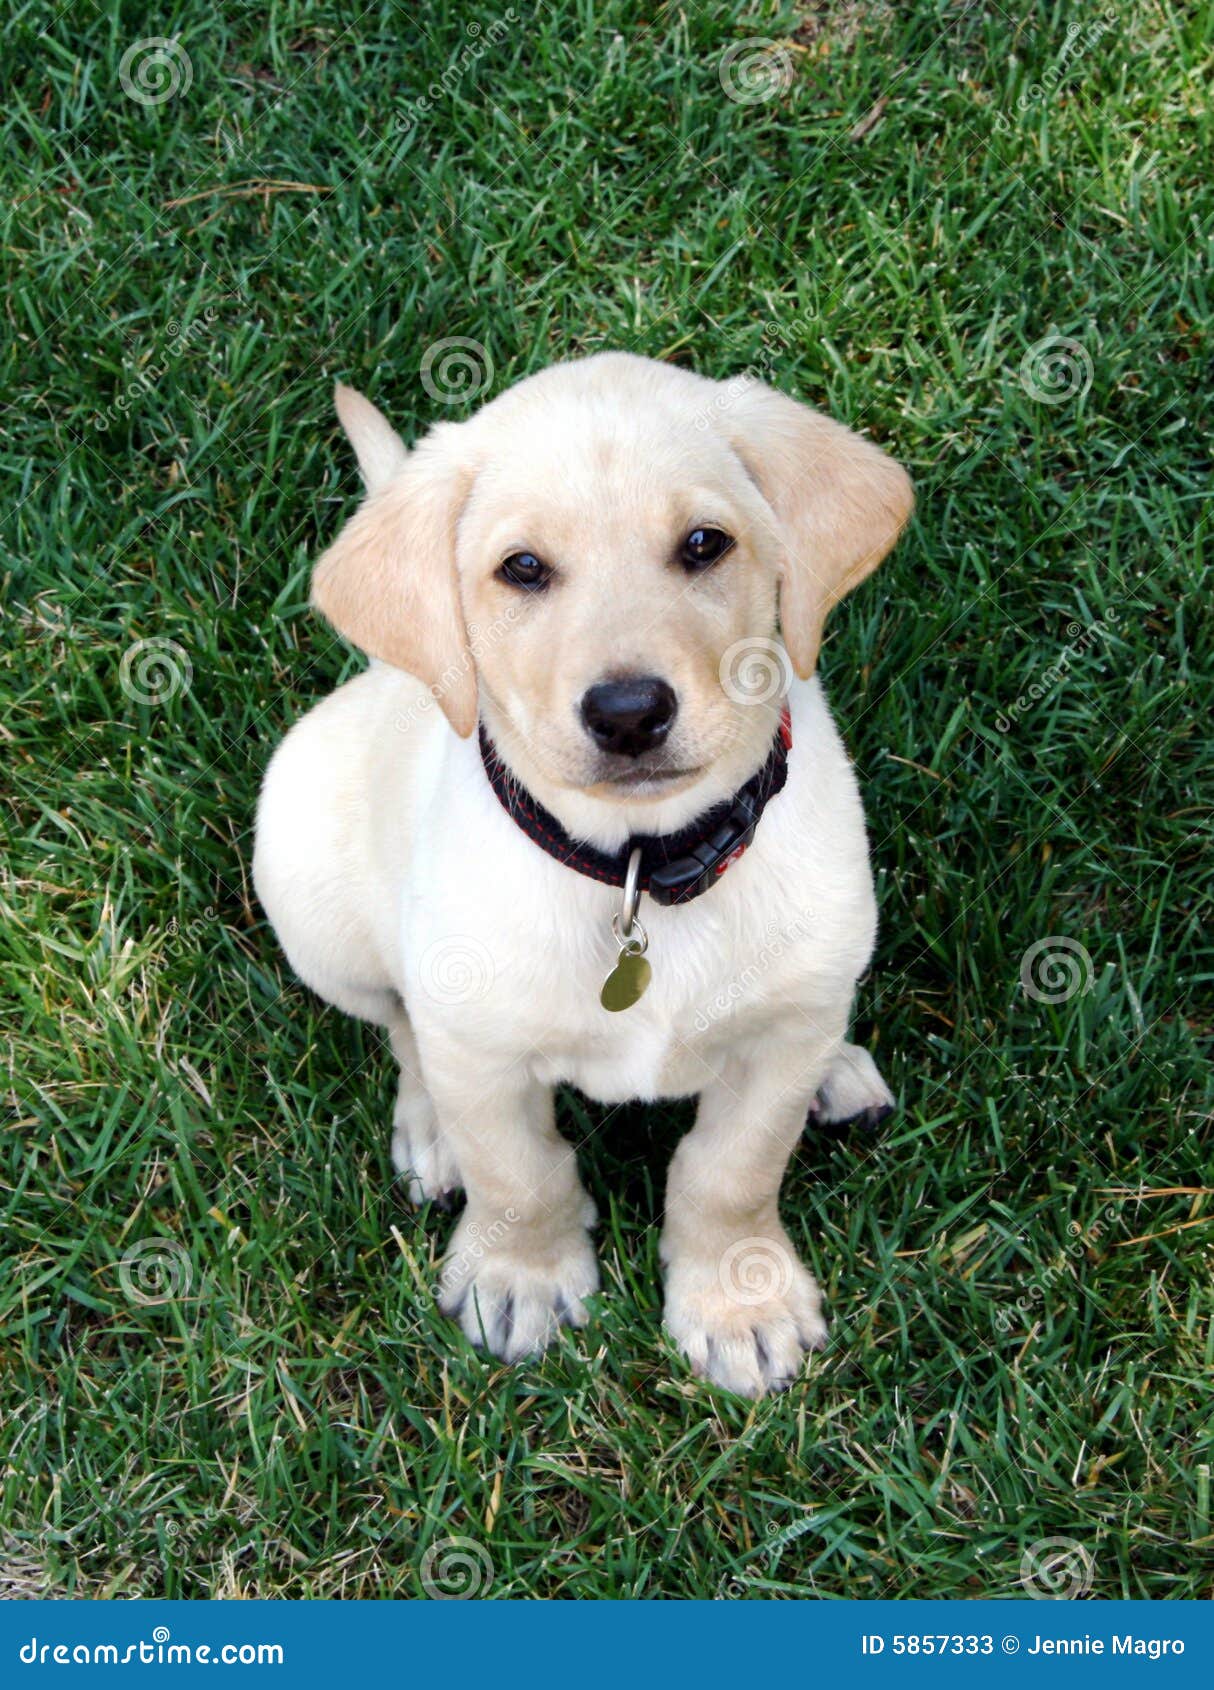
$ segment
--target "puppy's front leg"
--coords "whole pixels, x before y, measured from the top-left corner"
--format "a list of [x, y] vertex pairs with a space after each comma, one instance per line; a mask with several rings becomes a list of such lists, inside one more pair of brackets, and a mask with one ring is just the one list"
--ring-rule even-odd
[[778, 1200], [784, 1169], [804, 1127], [807, 1108], [846, 1027], [846, 1009], [805, 1023], [785, 1024], [741, 1055], [733, 1054], [723, 1063], [717, 1080], [702, 1091], [695, 1127], [678, 1146], [669, 1171], [661, 1254], [666, 1267], [665, 1324], [697, 1372], [725, 1388], [751, 1398], [788, 1386], [799, 1371], [804, 1351], [824, 1344], [826, 1331], [817, 1285], [800, 1261], [779, 1219]]
[[426, 1062], [426, 1077], [442, 1130], [456, 1156], [467, 1194], [467, 1206], [455, 1230], [437, 1289], [442, 1310], [457, 1320], [468, 1337], [509, 1362], [543, 1350], [561, 1325], [582, 1326], [587, 1318], [583, 1300], [599, 1287], [597, 1264], [587, 1229], [595, 1218], [594, 1206], [579, 1182], [574, 1149], [556, 1132], [552, 1088], [538, 1083], [521, 1065], [504, 1073], [478, 1071], [475, 1059], [465, 1050], [457, 1061]]

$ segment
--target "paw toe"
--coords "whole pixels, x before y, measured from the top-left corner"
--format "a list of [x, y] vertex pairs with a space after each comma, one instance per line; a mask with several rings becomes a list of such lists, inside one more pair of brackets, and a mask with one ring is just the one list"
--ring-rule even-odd
[[542, 1353], [554, 1339], [562, 1326], [577, 1327], [586, 1324], [586, 1312], [580, 1300], [572, 1300], [560, 1294], [519, 1294], [506, 1290], [497, 1297], [478, 1286], [463, 1299], [458, 1318], [465, 1334], [473, 1344], [509, 1363], [514, 1363]]

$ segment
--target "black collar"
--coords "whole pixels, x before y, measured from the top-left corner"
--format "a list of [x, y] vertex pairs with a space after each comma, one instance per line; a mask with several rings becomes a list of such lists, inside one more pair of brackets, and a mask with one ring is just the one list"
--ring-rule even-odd
[[490, 784], [508, 814], [529, 838], [558, 861], [601, 883], [622, 888], [631, 854], [638, 846], [641, 851], [640, 887], [661, 905], [685, 903], [705, 892], [748, 848], [765, 806], [785, 786], [791, 738], [791, 716], [786, 705], [768, 757], [760, 770], [731, 797], [717, 804], [675, 834], [634, 836], [614, 854], [570, 838], [559, 822], [511, 777], [482, 724], [479, 730], [481, 756]]

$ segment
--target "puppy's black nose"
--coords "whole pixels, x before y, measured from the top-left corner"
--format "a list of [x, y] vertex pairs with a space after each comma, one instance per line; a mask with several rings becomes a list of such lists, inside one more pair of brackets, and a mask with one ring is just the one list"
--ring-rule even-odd
[[660, 677], [642, 676], [599, 683], [588, 689], [581, 700], [582, 722], [599, 747], [607, 752], [635, 758], [661, 744], [667, 736], [677, 711], [677, 697], [671, 686]]

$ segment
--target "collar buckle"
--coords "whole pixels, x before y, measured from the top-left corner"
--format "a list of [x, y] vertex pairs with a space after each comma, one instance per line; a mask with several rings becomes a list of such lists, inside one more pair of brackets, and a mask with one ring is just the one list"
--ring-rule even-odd
[[660, 905], [671, 905], [689, 901], [707, 890], [731, 862], [737, 859], [753, 841], [758, 819], [752, 808], [740, 799], [710, 836], [685, 856], [652, 871], [646, 888], [651, 898]]

